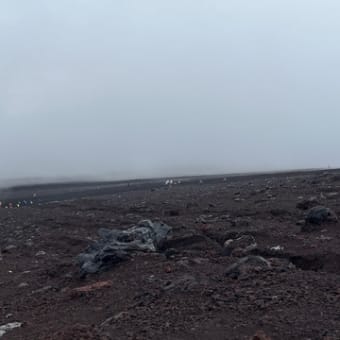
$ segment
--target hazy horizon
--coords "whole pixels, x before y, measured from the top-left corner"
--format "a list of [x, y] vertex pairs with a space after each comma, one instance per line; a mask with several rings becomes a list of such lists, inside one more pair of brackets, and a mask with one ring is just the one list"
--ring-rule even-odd
[[340, 167], [337, 155], [340, 139], [336, 137], [340, 123], [340, 48], [337, 43], [340, 30], [339, 13], [340, 3], [334, 0], [319, 1], [313, 0], [287, 1], [215, 0], [210, 2], [188, 0], [163, 3], [154, 0], [117, 2], [80, 0], [49, 2], [38, 0], [29, 1], [5, 0], [0, 3], [0, 41], [1, 45], [0, 70], [0, 132], [1, 152], [0, 182], [42, 179], [84, 178], [115, 179], [319, 168]]

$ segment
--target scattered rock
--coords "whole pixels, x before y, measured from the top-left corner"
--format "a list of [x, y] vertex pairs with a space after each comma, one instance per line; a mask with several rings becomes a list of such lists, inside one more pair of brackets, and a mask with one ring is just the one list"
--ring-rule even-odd
[[39, 289], [32, 291], [32, 295], [39, 294], [52, 290], [54, 288], [51, 286], [46, 286], [44, 287], [43, 287]]
[[330, 192], [326, 194], [326, 197], [329, 198], [333, 198], [338, 196], [340, 194], [337, 192]]
[[205, 258], [201, 258], [197, 257], [197, 258], [190, 259], [190, 262], [195, 265], [199, 265], [209, 262], [209, 260]]
[[167, 259], [174, 259], [179, 252], [177, 249], [173, 248], [168, 248], [167, 250], [166, 248], [165, 255]]
[[326, 198], [326, 197], [321, 191], [320, 195], [320, 199], [325, 200]]
[[105, 320], [100, 324], [100, 328], [102, 328], [111, 323], [124, 318], [128, 316], [129, 314], [129, 313], [125, 311], [121, 311], [123, 312], [120, 312], [111, 317], [110, 317]]
[[299, 209], [304, 210], [306, 210], [319, 205], [320, 204], [317, 198], [318, 197], [313, 196], [313, 197], [308, 198], [310, 199], [303, 200], [297, 203], [296, 207]]
[[47, 253], [44, 251], [38, 251], [35, 255], [36, 257], [45, 256]]
[[19, 284], [18, 287], [19, 288], [24, 288], [29, 286], [30, 285], [26, 282], [23, 282]]
[[305, 225], [305, 220], [298, 220], [296, 223], [296, 225], [301, 226]]
[[7, 332], [16, 328], [18, 328], [22, 326], [22, 323], [18, 322], [13, 322], [11, 323], [10, 323], [0, 326], [0, 338], [6, 334]]
[[188, 259], [187, 258], [183, 258], [181, 259], [176, 262], [178, 266], [182, 266], [183, 267], [188, 268], [190, 267], [190, 263]]
[[33, 241], [29, 239], [29, 240], [26, 241], [25, 244], [27, 247], [33, 247], [34, 243]]
[[99, 290], [104, 288], [108, 288], [112, 287], [113, 283], [112, 281], [101, 281], [88, 285], [72, 289], [73, 292], [81, 293], [90, 292], [95, 290]]
[[315, 238], [320, 240], [323, 241], [329, 241], [333, 239], [332, 237], [321, 235], [322, 236]]
[[247, 256], [240, 259], [236, 262], [228, 267], [226, 271], [226, 275], [231, 277], [236, 278], [241, 274], [245, 273], [253, 269], [270, 269], [271, 267], [270, 263], [267, 260], [260, 256]]
[[271, 247], [270, 248], [271, 251], [279, 252], [284, 250], [284, 247], [283, 247], [279, 245]]
[[6, 247], [2, 249], [2, 253], [10, 253], [15, 249], [18, 247], [14, 245], [10, 245], [6, 246]]
[[254, 237], [250, 235], [244, 235], [236, 239], [230, 239], [226, 241], [225, 241], [222, 253], [227, 256], [228, 256], [232, 255], [236, 253], [244, 256], [245, 255], [250, 252], [256, 249], [257, 245], [256, 241]]
[[200, 215], [195, 221], [195, 223], [200, 223], [205, 224], [217, 222], [218, 218], [219, 217], [215, 217], [212, 215]]
[[194, 276], [188, 274], [184, 274], [183, 276], [172, 281], [168, 281], [163, 287], [163, 290], [167, 291], [177, 289], [181, 291], [186, 291], [190, 290], [199, 284], [198, 283], [198, 282]]

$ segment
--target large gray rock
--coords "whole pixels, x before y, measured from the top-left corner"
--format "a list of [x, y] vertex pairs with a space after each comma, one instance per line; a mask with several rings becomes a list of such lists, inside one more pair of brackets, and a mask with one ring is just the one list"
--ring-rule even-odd
[[125, 230], [112, 229], [112, 230], [103, 228], [98, 231], [100, 237], [99, 240], [90, 245], [84, 252], [78, 255], [77, 260], [80, 266], [82, 275], [106, 270], [117, 263], [128, 259], [131, 253], [136, 252], [156, 252], [167, 237], [172, 228], [162, 223], [154, 223], [149, 220], [140, 221], [137, 225]]
[[305, 219], [306, 225], [309, 224], [314, 224], [319, 225], [326, 222], [330, 222], [334, 223], [338, 221], [338, 218], [334, 211], [330, 209], [323, 206], [316, 206], [309, 210], [307, 214]]

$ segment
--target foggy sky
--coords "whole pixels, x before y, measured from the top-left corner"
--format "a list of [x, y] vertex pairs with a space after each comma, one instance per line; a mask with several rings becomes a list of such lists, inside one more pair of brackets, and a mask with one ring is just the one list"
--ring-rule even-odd
[[340, 2], [336, 0], [212, 0], [208, 1], [194, 0], [123, 0], [57, 0], [1, 0], [0, 5], [0, 139], [1, 146], [0, 178], [80, 176], [105, 176], [114, 178], [251, 171], [340, 166], [339, 150], [340, 104]]

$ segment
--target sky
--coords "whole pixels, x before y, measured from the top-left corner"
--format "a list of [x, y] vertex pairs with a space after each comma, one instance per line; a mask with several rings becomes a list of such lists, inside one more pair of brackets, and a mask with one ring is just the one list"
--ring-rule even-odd
[[124, 178], [311, 168], [339, 167], [340, 87], [340, 2], [336, 0], [173, 0], [169, 1], [149, 0], [57, 0], [1, 0], [0, 8], [0, 180], [20, 178]]

